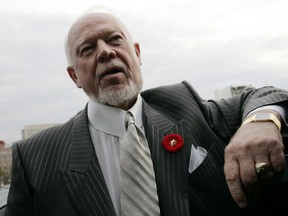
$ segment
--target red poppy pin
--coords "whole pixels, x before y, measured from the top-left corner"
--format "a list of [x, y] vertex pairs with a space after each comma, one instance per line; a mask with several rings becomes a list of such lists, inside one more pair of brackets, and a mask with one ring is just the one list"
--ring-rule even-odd
[[170, 152], [176, 152], [182, 149], [184, 144], [184, 140], [180, 135], [176, 134], [170, 134], [166, 136], [162, 139], [162, 144], [165, 150], [169, 151]]

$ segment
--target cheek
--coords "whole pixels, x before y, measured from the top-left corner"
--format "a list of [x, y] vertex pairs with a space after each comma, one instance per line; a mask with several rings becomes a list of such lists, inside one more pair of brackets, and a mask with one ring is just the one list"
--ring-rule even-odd
[[138, 67], [133, 71], [135, 71], [133, 76], [134, 78], [135, 83], [136, 81], [137, 86], [142, 87], [143, 83], [143, 79], [141, 71], [139, 67]]
[[95, 77], [95, 67], [94, 63], [90, 60], [91, 61], [87, 60], [81, 60], [83, 61], [78, 61], [76, 67], [78, 71], [80, 71], [81, 74], [83, 79], [90, 79]]
[[90, 70], [89, 70], [86, 68], [80, 68], [79, 67], [78, 72], [77, 86], [87, 90], [88, 89], [92, 90], [96, 84], [95, 81], [96, 83], [95, 77], [95, 73]]

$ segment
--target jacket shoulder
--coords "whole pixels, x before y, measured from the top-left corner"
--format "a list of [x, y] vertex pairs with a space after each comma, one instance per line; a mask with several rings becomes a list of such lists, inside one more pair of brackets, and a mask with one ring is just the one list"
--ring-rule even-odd
[[178, 97], [181, 97], [187, 95], [191, 96], [191, 95], [195, 97], [194, 99], [198, 100], [202, 100], [202, 99], [197, 92], [191, 85], [190, 83], [186, 81], [182, 81], [181, 83], [172, 84], [149, 89], [142, 92], [141, 91], [141, 95], [145, 101], [149, 103], [149, 101], [153, 100], [153, 98], [162, 97], [173, 100], [174, 99], [181, 99]]
[[65, 140], [69, 140], [71, 136], [72, 129], [75, 122], [75, 119], [77, 119], [79, 115], [83, 115], [82, 112], [84, 111], [82, 111], [68, 120], [68, 121], [64, 123], [56, 124], [55, 125], [40, 131], [27, 138], [24, 138], [14, 143], [13, 146], [17, 146], [19, 149], [34, 148], [39, 148], [47, 143], [50, 145], [55, 145], [64, 141]]

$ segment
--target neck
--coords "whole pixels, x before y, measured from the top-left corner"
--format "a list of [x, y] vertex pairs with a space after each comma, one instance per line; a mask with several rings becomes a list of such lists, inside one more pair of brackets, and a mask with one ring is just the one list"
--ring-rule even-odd
[[132, 99], [124, 102], [118, 105], [115, 105], [117, 106], [107, 104], [107, 105], [115, 107], [122, 109], [126, 111], [130, 109], [132, 107], [133, 107], [137, 100], [137, 97], [136, 97]]

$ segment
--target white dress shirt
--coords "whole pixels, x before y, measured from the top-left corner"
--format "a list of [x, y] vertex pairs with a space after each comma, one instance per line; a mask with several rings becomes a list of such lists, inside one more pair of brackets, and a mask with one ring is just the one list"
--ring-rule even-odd
[[[126, 131], [125, 124], [125, 119], [126, 111], [121, 109], [97, 103], [91, 100], [90, 100], [88, 104], [88, 112], [89, 128], [96, 153], [103, 174], [115, 209], [117, 214], [120, 215], [120, 147], [120, 142], [124, 135]], [[134, 106], [129, 110], [134, 116], [136, 125], [144, 132], [142, 117], [142, 98], [143, 97], [139, 96]]]

